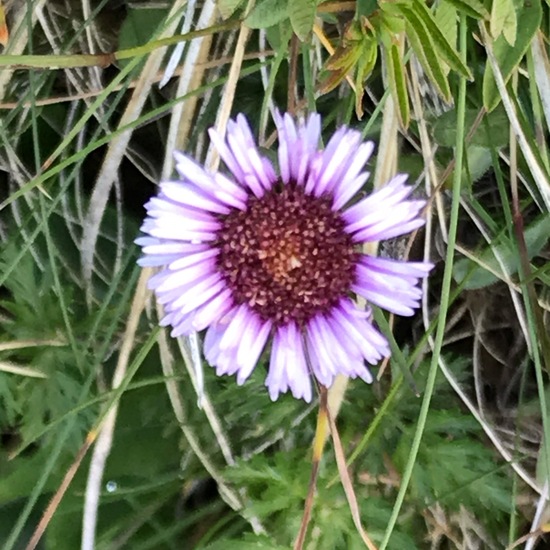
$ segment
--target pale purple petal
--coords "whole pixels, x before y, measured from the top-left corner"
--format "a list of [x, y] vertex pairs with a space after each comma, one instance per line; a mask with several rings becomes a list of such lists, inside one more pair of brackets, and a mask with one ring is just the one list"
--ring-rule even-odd
[[247, 197], [245, 190], [220, 174], [211, 174], [206, 171], [185, 155], [175, 151], [176, 167], [182, 178], [182, 181], [191, 183], [203, 192], [218, 201], [228, 206], [244, 210]]
[[357, 283], [352, 286], [352, 290], [378, 306], [391, 312], [404, 316], [410, 316], [414, 314], [415, 310], [420, 304], [421, 292], [416, 293], [416, 296], [413, 295], [414, 291], [412, 288], [410, 292], [395, 290], [389, 293], [388, 288], [378, 284], [361, 284]]
[[358, 189], [358, 182], [362, 182], [361, 185], [363, 185], [368, 177], [369, 173], [360, 173], [374, 151], [374, 142], [368, 142], [360, 144], [355, 152], [349, 165], [345, 170], [340, 180], [336, 184], [334, 188], [334, 194], [335, 198], [334, 207], [337, 210], [341, 208], [356, 194], [360, 187]]
[[228, 124], [226, 142], [232, 157], [240, 169], [234, 174], [241, 183], [249, 187], [256, 197], [261, 198], [265, 191], [270, 189], [276, 180], [276, 176], [270, 162], [259, 154], [249, 126], [244, 116], [239, 115], [236, 121], [230, 121]]
[[371, 364], [376, 364], [382, 357], [386, 357], [390, 355], [390, 350], [386, 339], [373, 327], [371, 316], [369, 311], [358, 310], [354, 304], [348, 299], [343, 299], [333, 312], [333, 316], [335, 320], [355, 343], [360, 348], [365, 360]]
[[237, 346], [242, 332], [250, 317], [252, 315], [248, 306], [243, 304], [238, 307], [234, 316], [230, 322], [223, 338], [220, 343], [220, 349], [223, 351]]
[[407, 277], [423, 278], [428, 276], [429, 272], [433, 269], [434, 264], [427, 262], [417, 262], [401, 261], [364, 255], [361, 259], [361, 263], [366, 266], [381, 273], [385, 273], [389, 275], [401, 275]]
[[260, 356], [264, 348], [271, 331], [272, 321], [263, 322], [252, 316], [253, 321], [247, 333], [248, 339], [242, 342], [237, 353], [237, 361], [240, 367], [238, 372], [237, 381], [238, 384], [243, 384], [250, 375], [255, 367]]
[[330, 387], [333, 382], [335, 374], [331, 369], [332, 364], [329, 358], [324, 353], [322, 341], [316, 331], [312, 330], [308, 327], [306, 330], [306, 348], [308, 361], [312, 371], [318, 382], [326, 387]]
[[294, 397], [303, 399], [307, 402], [311, 401], [312, 395], [311, 381], [307, 367], [303, 345], [302, 338], [295, 324], [291, 323], [279, 328], [274, 336], [268, 375], [266, 381], [271, 399], [276, 400], [279, 394], [285, 392], [290, 389]]
[[349, 130], [344, 128], [336, 132], [329, 142], [323, 154], [323, 165], [316, 184], [313, 190], [314, 196], [321, 196], [323, 193], [332, 191], [337, 184], [343, 179], [349, 166], [357, 152], [361, 137], [360, 133], [353, 130]]
[[292, 146], [296, 141], [297, 136], [296, 129], [294, 122], [290, 116], [282, 116], [277, 110], [275, 113], [275, 122], [277, 126], [279, 141], [278, 153], [279, 167], [282, 181], [286, 184], [290, 182], [292, 162], [291, 151]]
[[400, 174], [396, 176], [386, 185], [379, 190], [373, 193], [347, 209], [342, 214], [343, 219], [348, 223], [348, 231], [351, 232], [355, 230], [355, 223], [358, 229], [362, 227], [361, 222], [370, 215], [379, 211], [390, 212], [394, 206], [404, 201], [412, 192], [413, 188], [410, 186], [405, 186], [404, 183], [407, 179], [407, 175]]
[[177, 242], [169, 240], [164, 240], [148, 237], [142, 237], [133, 241], [137, 244], [142, 247], [143, 253], [152, 255], [159, 254], [179, 255], [180, 257], [189, 254], [193, 254], [207, 250], [210, 248], [208, 244], [197, 244]]
[[419, 308], [422, 293], [418, 285], [419, 279], [428, 276], [429, 271], [433, 268], [433, 264], [417, 262], [402, 262], [395, 260], [363, 256], [357, 266], [357, 278], [353, 290], [375, 304], [397, 314], [408, 316], [414, 314], [414, 309]]
[[215, 248], [206, 248], [208, 249], [199, 252], [193, 253], [189, 253], [182, 257], [180, 256], [178, 260], [172, 262], [167, 266], [171, 270], [176, 270], [183, 269], [204, 261], [205, 260], [214, 258], [219, 255], [219, 250]]
[[400, 224], [393, 220], [388, 220], [372, 227], [367, 228], [353, 235], [354, 242], [373, 242], [390, 239], [402, 235], [412, 232], [414, 230], [424, 226], [426, 220], [417, 218], [406, 223]]
[[367, 231], [374, 231], [379, 227], [384, 227], [397, 226], [401, 223], [405, 223], [417, 218], [418, 214], [425, 205], [425, 201], [404, 201], [393, 205], [386, 210], [382, 209], [373, 211], [369, 214], [365, 214], [360, 220], [354, 223], [349, 223], [346, 229], [347, 232], [352, 233]]
[[201, 305], [222, 290], [225, 286], [225, 282], [221, 279], [221, 275], [215, 271], [209, 277], [203, 278], [199, 282], [195, 283], [178, 297], [172, 304], [172, 309], [181, 308], [181, 312], [187, 312]]
[[222, 136], [219, 135], [218, 132], [213, 129], [209, 129], [208, 131], [210, 139], [227, 167], [233, 176], [237, 181], [242, 183], [244, 179], [244, 173], [243, 169], [235, 158], [229, 147], [227, 145]]
[[370, 176], [370, 172], [365, 172], [360, 174], [352, 180], [348, 182], [346, 186], [340, 186], [338, 191], [335, 195], [335, 200], [333, 204], [333, 210], [339, 210], [353, 197], [361, 190]]
[[193, 330], [200, 331], [206, 328], [212, 324], [219, 321], [225, 317], [234, 306], [233, 305], [232, 291], [227, 288], [196, 310], [193, 316], [192, 323]]
[[215, 323], [210, 326], [206, 332], [203, 347], [205, 357], [208, 362], [213, 365], [216, 364], [220, 354], [220, 349], [219, 345], [228, 324], [222, 323]]
[[176, 202], [193, 207], [197, 209], [209, 211], [221, 214], [229, 214], [230, 208], [220, 202], [210, 195], [195, 186], [189, 184], [176, 182], [164, 182], [161, 186], [162, 191], [167, 197]]
[[281, 178], [284, 183], [294, 182], [299, 185], [304, 185], [307, 177], [311, 170], [313, 159], [318, 156], [318, 146], [320, 138], [321, 124], [319, 114], [311, 114], [306, 121], [300, 119], [296, 124], [289, 114], [281, 115], [277, 112], [275, 117], [279, 138], [279, 146], [278, 153]]
[[192, 265], [186, 268], [177, 270], [171, 270], [170, 274], [162, 283], [157, 286], [155, 290], [160, 293], [174, 289], [188, 286], [190, 283], [197, 284], [214, 274], [217, 274], [215, 259], [208, 258], [204, 261]]

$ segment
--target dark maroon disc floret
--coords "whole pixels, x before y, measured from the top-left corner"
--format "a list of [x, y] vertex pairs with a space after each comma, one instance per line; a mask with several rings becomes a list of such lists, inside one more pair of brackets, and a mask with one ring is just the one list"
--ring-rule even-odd
[[276, 327], [294, 321], [303, 328], [314, 315], [330, 311], [342, 297], [348, 295], [355, 276], [355, 267], [359, 254], [349, 234], [344, 231], [345, 223], [337, 212], [331, 210], [332, 198], [327, 196], [316, 197], [305, 193], [302, 187], [291, 185], [277, 186], [260, 198], [250, 197], [245, 211], [235, 209], [225, 216], [219, 217], [222, 224], [216, 244], [219, 248], [218, 267], [231, 291], [237, 304], [247, 303], [264, 321], [272, 320]]

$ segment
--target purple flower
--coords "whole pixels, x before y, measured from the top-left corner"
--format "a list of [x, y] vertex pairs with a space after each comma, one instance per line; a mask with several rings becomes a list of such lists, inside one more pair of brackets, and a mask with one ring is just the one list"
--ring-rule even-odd
[[166, 313], [160, 324], [172, 326], [172, 337], [207, 329], [204, 344], [205, 358], [220, 374], [236, 374], [239, 385], [248, 379], [268, 341], [272, 341], [267, 386], [272, 400], [290, 389], [295, 397], [312, 400], [311, 374], [323, 385], [329, 387], [338, 373], [372, 382], [366, 363], [375, 364], [390, 353], [388, 343], [372, 323], [371, 310], [361, 310], [354, 304], [354, 294], [395, 314], [412, 315], [422, 296], [417, 282], [428, 274], [433, 265], [428, 263], [395, 261], [362, 254], [362, 243], [387, 239], [407, 233], [425, 224], [418, 216], [426, 201], [408, 199], [413, 188], [405, 185], [406, 175], [395, 176], [385, 187], [360, 200], [354, 199], [370, 175], [362, 170], [375, 148], [372, 142], [362, 143], [360, 133], [342, 126], [323, 149], [319, 149], [321, 122], [317, 113], [295, 123], [289, 115], [277, 115], [279, 176], [269, 160], [260, 154], [244, 115], [229, 123], [225, 140], [212, 129], [209, 134], [231, 174], [211, 173], [186, 155], [175, 153], [176, 167], [181, 179], [161, 183], [159, 195], [146, 204], [148, 214], [141, 229], [147, 235], [136, 241], [143, 249], [142, 266], [161, 266], [161, 270], [149, 281]]

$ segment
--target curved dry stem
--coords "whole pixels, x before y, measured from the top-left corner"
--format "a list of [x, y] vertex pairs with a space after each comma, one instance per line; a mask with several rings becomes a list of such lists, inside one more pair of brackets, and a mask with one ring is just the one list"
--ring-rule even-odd
[[[105, 463], [111, 449], [118, 408], [117, 401], [108, 412], [105, 418], [95, 445], [91, 460], [86, 487], [83, 518], [81, 550], [95, 550], [95, 534], [100, 493]], [[140, 275], [134, 296], [114, 375], [112, 382], [112, 389], [118, 388], [125, 377], [131, 351], [134, 345], [134, 340], [139, 320], [147, 299], [148, 291], [146, 285], [150, 275], [150, 269], [144, 269]]]

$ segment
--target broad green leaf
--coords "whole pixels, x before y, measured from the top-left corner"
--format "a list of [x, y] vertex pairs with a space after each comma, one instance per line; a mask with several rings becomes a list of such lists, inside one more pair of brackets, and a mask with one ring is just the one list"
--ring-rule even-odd
[[496, 39], [502, 34], [508, 43], [513, 46], [516, 40], [517, 30], [517, 16], [513, 0], [493, 0], [490, 21], [490, 32], [493, 38]]
[[[498, 109], [487, 115], [487, 125], [482, 121], [470, 140], [469, 145], [478, 146], [487, 148], [494, 147], [503, 147], [508, 144], [509, 134], [509, 121], [503, 109]], [[456, 145], [456, 112], [454, 109], [440, 115], [432, 127], [433, 137], [435, 142], [442, 146], [453, 147]], [[466, 110], [465, 117], [465, 125], [467, 133], [473, 125], [478, 115], [478, 110], [471, 108]]]
[[424, 0], [414, 0], [411, 7], [405, 6], [405, 9], [413, 11], [421, 21], [437, 49], [437, 52], [451, 68], [463, 76], [471, 80], [472, 76], [470, 70], [464, 63], [455, 49], [449, 42], [447, 37], [443, 33], [439, 27], [431, 10], [426, 5]]
[[254, 29], [268, 28], [282, 21], [288, 17], [288, 0], [264, 0], [256, 5], [254, 8], [244, 21], [247, 26]]
[[451, 101], [451, 94], [447, 78], [442, 67], [440, 60], [435, 54], [433, 44], [430, 37], [421, 22], [411, 10], [407, 10], [403, 13], [407, 19], [406, 31], [407, 37], [414, 52], [430, 80], [435, 86], [444, 100], [448, 103]]
[[489, 17], [489, 14], [483, 3], [478, 0], [445, 0], [441, 3], [449, 3], [456, 7], [457, 10], [475, 19], [485, 19]]
[[305, 41], [311, 32], [313, 27], [316, 9], [316, 0], [288, 0], [288, 13], [292, 27], [296, 35], [301, 41]]
[[[486, 175], [490, 170], [494, 168], [492, 153], [490, 148], [472, 145], [469, 145], [465, 152], [465, 158], [468, 164], [461, 171], [461, 182], [462, 188], [470, 192], [474, 184]], [[443, 183], [444, 188], [448, 189], [452, 189], [454, 178], [454, 173], [454, 168]]]
[[[481, 253], [479, 257], [479, 263], [466, 258], [457, 261], [453, 269], [453, 275], [457, 283], [461, 283], [466, 277], [465, 288], [470, 290], [483, 288], [495, 283], [500, 279], [495, 274], [501, 274], [502, 271], [494, 250], [505, 265], [508, 275], [514, 275], [518, 271], [520, 260], [516, 247], [507, 239], [501, 239], [499, 243]], [[550, 217], [544, 216], [525, 230], [525, 239], [529, 260], [538, 254], [548, 241], [550, 233]]]
[[266, 35], [268, 42], [272, 49], [276, 51], [278, 56], [288, 51], [288, 45], [290, 40], [292, 36], [292, 32], [290, 32], [290, 27], [283, 25], [275, 25], [266, 29]]
[[245, 0], [217, 0], [217, 6], [223, 19], [227, 19], [231, 17], [242, 3]]
[[[507, 82], [510, 77], [521, 61], [527, 50], [541, 23], [542, 17], [542, 9], [541, 0], [531, 0], [525, 3], [517, 10], [517, 35], [514, 46], [510, 46], [505, 37], [501, 36], [494, 42], [493, 48], [496, 59], [505, 82]], [[483, 102], [487, 111], [491, 111], [497, 106], [500, 101], [500, 97], [489, 61], [487, 60], [483, 83]]]

